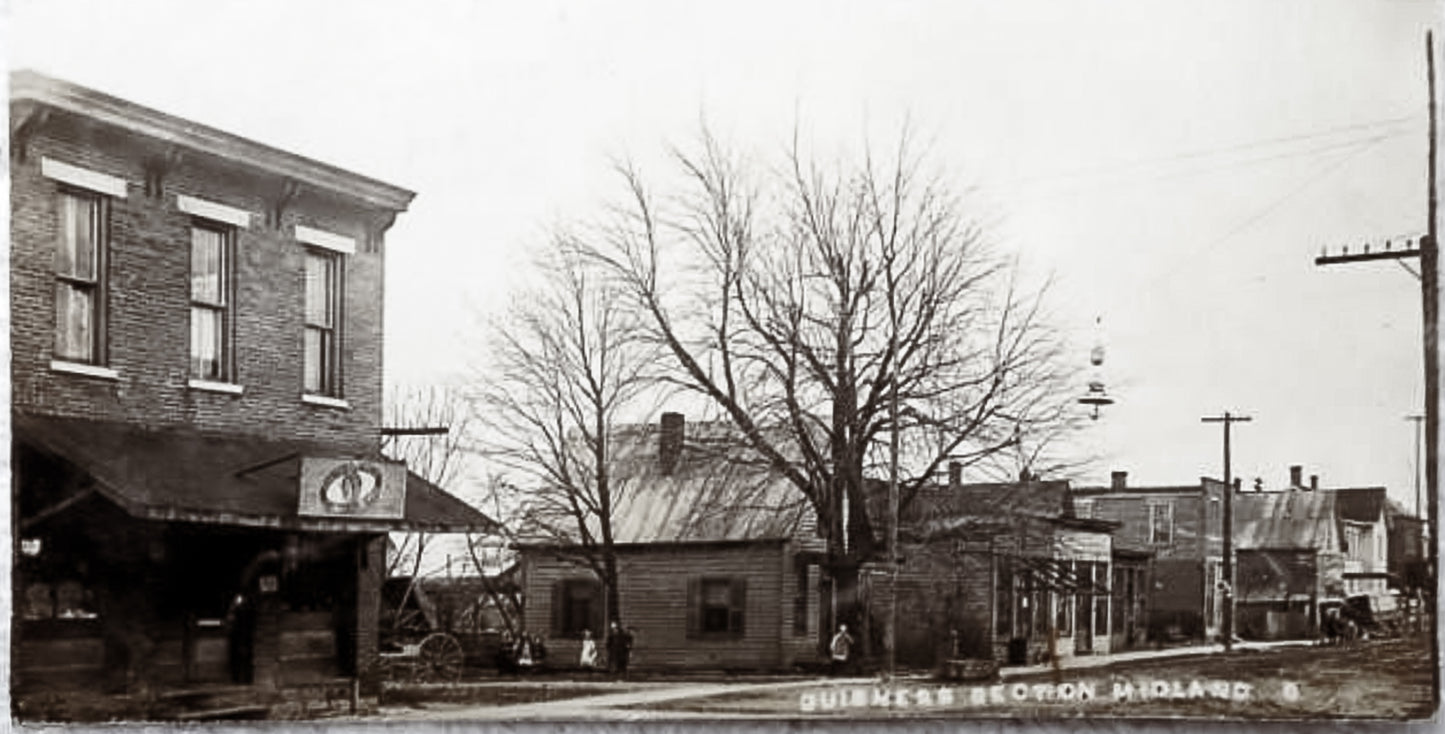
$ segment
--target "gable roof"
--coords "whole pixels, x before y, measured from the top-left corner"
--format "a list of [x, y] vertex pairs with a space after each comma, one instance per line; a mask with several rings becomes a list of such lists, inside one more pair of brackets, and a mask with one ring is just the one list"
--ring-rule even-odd
[[628, 426], [614, 433], [612, 478], [616, 499], [613, 514], [613, 536], [616, 543], [700, 542], [786, 539], [807, 536], [817, 528], [811, 504], [791, 482], [738, 442], [736, 432], [726, 423], [687, 423], [679, 459], [671, 471], [665, 471], [660, 456], [661, 427], [652, 424]]
[[1234, 534], [1235, 546], [1240, 549], [1311, 548], [1324, 551], [1337, 551], [1341, 545], [1337, 517], [1337, 491], [1296, 491], [1252, 493], [1237, 493], [1234, 498]]

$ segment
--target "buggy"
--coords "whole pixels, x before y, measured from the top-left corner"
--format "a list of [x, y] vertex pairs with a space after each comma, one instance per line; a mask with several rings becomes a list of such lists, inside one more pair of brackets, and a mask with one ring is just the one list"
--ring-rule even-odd
[[421, 585], [410, 578], [392, 578], [385, 583], [382, 590], [383, 610], [380, 628], [380, 668], [384, 679], [395, 681], [426, 682], [455, 682], [460, 676], [465, 658], [462, 643], [439, 624], [437, 610], [427, 597]]

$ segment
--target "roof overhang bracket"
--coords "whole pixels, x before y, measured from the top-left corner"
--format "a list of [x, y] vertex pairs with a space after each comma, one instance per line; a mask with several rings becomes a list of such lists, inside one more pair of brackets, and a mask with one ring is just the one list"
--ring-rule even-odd
[[285, 215], [291, 204], [300, 193], [300, 183], [293, 178], [285, 178], [279, 190], [271, 199], [266, 213], [268, 226], [273, 229], [281, 229]]
[[51, 111], [47, 106], [34, 107], [12, 119], [10, 132], [11, 148], [11, 156], [17, 162], [24, 163], [27, 157], [29, 141], [37, 131], [43, 128], [50, 118]]
[[182, 161], [183, 155], [179, 147], [168, 145], [164, 152], [146, 159], [144, 163], [145, 185], [145, 195], [154, 199], [161, 198], [163, 194], [165, 177]]

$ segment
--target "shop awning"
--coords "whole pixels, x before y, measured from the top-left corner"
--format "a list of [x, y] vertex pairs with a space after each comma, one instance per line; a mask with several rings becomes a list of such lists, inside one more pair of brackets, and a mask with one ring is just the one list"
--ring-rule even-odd
[[70, 464], [91, 477], [95, 490], [133, 516], [141, 519], [313, 531], [350, 532], [424, 531], [429, 532], [485, 532], [496, 527], [492, 519], [414, 473], [406, 472], [404, 507], [397, 518], [302, 515], [298, 510], [303, 457], [380, 458], [352, 456], [319, 442], [285, 441], [251, 436], [206, 434], [177, 429], [150, 429], [132, 424], [12, 414], [14, 440]]
[[1032, 572], [1032, 577], [1035, 583], [1052, 592], [1106, 595], [1110, 593], [1107, 582], [1100, 583], [1079, 573], [1076, 566], [1072, 562], [1054, 558], [1019, 555], [1008, 557], [1016, 564], [1018, 569], [1026, 569]]

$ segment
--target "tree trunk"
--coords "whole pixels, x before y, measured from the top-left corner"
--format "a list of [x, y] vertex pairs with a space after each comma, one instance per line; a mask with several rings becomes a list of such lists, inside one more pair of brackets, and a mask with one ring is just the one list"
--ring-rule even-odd
[[[621, 625], [619, 582], [616, 555], [609, 546], [604, 552], [603, 564], [605, 577], [603, 583], [605, 594], [605, 622], [609, 629], [611, 621], [618, 621]], [[600, 632], [605, 634], [606, 628]]]
[[869, 648], [866, 624], [866, 610], [859, 604], [859, 565], [855, 560], [844, 557], [830, 561], [825, 569], [826, 577], [822, 581], [826, 591], [827, 602], [820, 615], [820, 647], [824, 654], [828, 655], [828, 644], [841, 625], [847, 625], [850, 633], [859, 644], [865, 656]]

